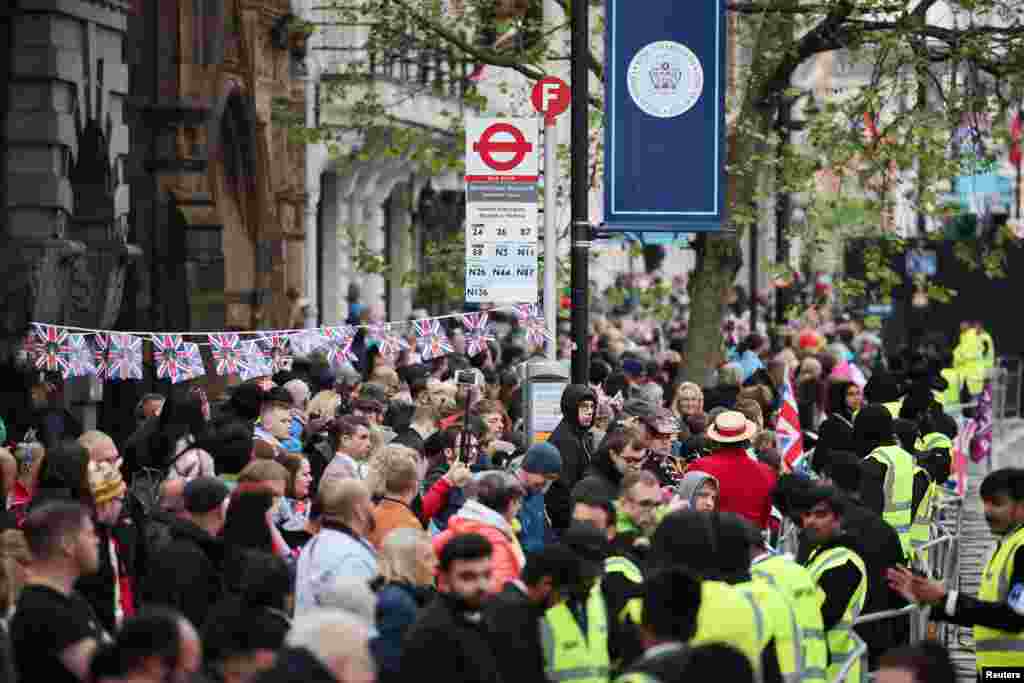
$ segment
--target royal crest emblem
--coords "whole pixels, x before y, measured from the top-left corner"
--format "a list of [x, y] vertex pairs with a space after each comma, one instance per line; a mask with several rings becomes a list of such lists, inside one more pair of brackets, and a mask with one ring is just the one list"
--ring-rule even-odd
[[674, 66], [669, 62], [664, 62], [650, 69], [650, 75], [651, 81], [655, 90], [675, 90], [678, 86], [682, 76], [682, 70]]
[[702, 95], [704, 83], [703, 67], [695, 53], [683, 44], [672, 41], [658, 41], [649, 44], [638, 51], [630, 62], [627, 73], [628, 92], [636, 105], [646, 114], [659, 118], [672, 118], [682, 115], [694, 107]]

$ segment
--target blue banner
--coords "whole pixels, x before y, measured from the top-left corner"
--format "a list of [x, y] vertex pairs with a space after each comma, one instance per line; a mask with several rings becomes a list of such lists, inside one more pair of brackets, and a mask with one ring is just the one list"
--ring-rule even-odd
[[720, 230], [725, 219], [726, 174], [725, 142], [726, 48], [725, 8], [723, 0], [643, 0], [606, 0], [607, 54], [605, 129], [605, 231], [631, 230], [685, 232]]

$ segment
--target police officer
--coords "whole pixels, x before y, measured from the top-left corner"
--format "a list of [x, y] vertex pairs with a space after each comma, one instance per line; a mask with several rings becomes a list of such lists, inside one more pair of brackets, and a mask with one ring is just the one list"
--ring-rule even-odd
[[604, 536], [592, 525], [585, 523], [574, 523], [565, 533], [561, 541], [581, 558], [584, 577], [563, 601], [545, 611], [540, 627], [546, 679], [552, 683], [608, 683], [611, 673], [608, 612], [600, 585], [604, 555]]
[[798, 659], [794, 620], [782, 595], [765, 584], [750, 585], [749, 551], [743, 526], [735, 515], [682, 510], [666, 516], [652, 538], [648, 562], [648, 571], [682, 565], [701, 577], [701, 602], [697, 617], [697, 629], [690, 645], [725, 643], [744, 654], [762, 682], [772, 683], [791, 679], [797, 673]]
[[821, 611], [824, 595], [817, 586], [811, 574], [787, 555], [773, 553], [765, 548], [761, 539], [753, 539], [750, 545], [751, 559], [751, 573], [753, 581], [767, 583], [783, 593], [793, 610], [799, 633], [799, 644], [802, 658], [799, 679], [805, 683], [823, 683], [826, 679], [828, 654]]
[[991, 473], [983, 480], [980, 491], [986, 518], [991, 531], [1001, 539], [983, 572], [977, 598], [961, 594], [958, 590], [947, 590], [943, 584], [914, 574], [904, 568], [892, 568], [888, 572], [890, 586], [917, 603], [933, 605], [931, 617], [974, 628], [977, 667], [980, 677], [983, 667], [1024, 667], [1024, 534], [1024, 469], [1006, 468]]
[[[821, 612], [829, 658], [827, 680], [834, 680], [857, 646], [857, 641], [853, 636], [853, 622], [860, 614], [866, 599], [868, 580], [864, 561], [856, 551], [856, 542], [842, 531], [842, 518], [845, 502], [840, 493], [831, 487], [818, 487], [805, 493], [809, 507], [801, 516], [801, 523], [808, 541], [814, 546], [805, 566], [825, 597], [821, 607]], [[851, 667], [845, 680], [852, 682], [860, 680], [860, 662]]]
[[856, 418], [854, 426], [855, 440], [864, 459], [860, 493], [863, 504], [877, 513], [897, 532], [905, 556], [911, 556], [910, 534], [912, 522], [913, 486], [915, 461], [912, 455], [895, 443], [893, 432], [893, 416], [884, 406], [872, 404], [863, 408]]
[[616, 683], [675, 683], [681, 680], [689, 652], [688, 642], [692, 640], [697, 630], [697, 617], [701, 601], [701, 583], [698, 577], [679, 566], [654, 572], [644, 585], [642, 602], [643, 622], [641, 628], [646, 646], [644, 654], [616, 679]]

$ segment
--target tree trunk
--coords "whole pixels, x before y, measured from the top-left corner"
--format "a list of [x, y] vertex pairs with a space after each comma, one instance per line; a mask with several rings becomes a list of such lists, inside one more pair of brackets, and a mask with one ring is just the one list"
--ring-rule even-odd
[[[688, 281], [690, 304], [686, 353], [681, 372], [684, 379], [705, 385], [710, 381], [711, 372], [723, 361], [722, 323], [726, 307], [726, 298], [742, 262], [743, 218], [757, 220], [757, 196], [759, 179], [764, 176], [761, 165], [754, 161], [766, 153], [773, 129], [780, 93], [769, 90], [764, 77], [777, 65], [781, 47], [792, 47], [793, 19], [770, 16], [754, 28], [756, 35], [752, 48], [752, 59], [740, 109], [726, 141], [729, 170], [726, 201], [732, 215], [730, 228], [735, 232], [700, 235], [695, 243], [697, 261]], [[783, 0], [778, 4], [791, 4], [790, 0]], [[735, 31], [735, 24], [730, 22], [730, 31]]]

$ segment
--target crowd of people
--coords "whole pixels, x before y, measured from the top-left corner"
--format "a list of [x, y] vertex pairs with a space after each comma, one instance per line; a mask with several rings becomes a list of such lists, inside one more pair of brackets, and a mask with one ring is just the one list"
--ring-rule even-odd
[[[142, 397], [133, 427], [117, 435], [82, 429], [54, 401], [46, 377], [29, 381], [25, 410], [6, 417], [0, 453], [0, 616], [0, 679], [24, 683], [181, 681], [390, 683], [431, 675], [448, 683], [670, 681], [723, 675], [736, 682], [832, 681], [862, 638], [883, 680], [953, 683], [949, 655], [932, 643], [910, 645], [907, 623], [895, 620], [853, 626], [858, 615], [903, 605], [909, 600], [948, 603], [946, 589], [918, 581], [919, 546], [928, 540], [931, 510], [950, 473], [955, 423], [942, 412], [943, 397], [980, 391], [939, 349], [923, 343], [887, 357], [874, 334], [848, 319], [824, 325], [810, 316], [803, 328], [773, 340], [755, 333], [726, 347], [712, 382], [693, 382], [683, 375], [681, 349], [658, 352], [630, 340], [621, 321], [597, 320], [589, 385], [567, 385], [561, 397], [562, 421], [546, 441], [525, 435], [520, 365], [529, 357], [514, 329], [471, 358], [458, 343], [455, 353], [423, 363], [406, 356], [392, 364], [370, 345], [353, 366], [334, 371], [319, 358], [297, 358], [289, 371], [239, 384], [214, 401], [198, 385]], [[807, 433], [807, 457], [787, 468], [771, 428], [791, 383]], [[991, 481], [986, 501], [1024, 501], [1024, 480], [1013, 474]], [[801, 529], [796, 556], [775, 551], [786, 523]], [[986, 609], [972, 604], [968, 621]]]

